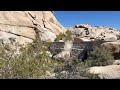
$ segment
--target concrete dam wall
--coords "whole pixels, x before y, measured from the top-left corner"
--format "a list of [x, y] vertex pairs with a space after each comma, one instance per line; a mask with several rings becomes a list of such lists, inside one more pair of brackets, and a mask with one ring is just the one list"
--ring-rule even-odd
[[[74, 59], [82, 59], [83, 60], [87, 58], [87, 53], [89, 53], [89, 52], [94, 50], [95, 47], [100, 47], [101, 44], [105, 42], [106, 41], [93, 41], [89, 42], [73, 42], [73, 45], [71, 51], [71, 57]], [[49, 49], [52, 54], [55, 55], [64, 50], [64, 47], [65, 43], [63, 42], [54, 42], [50, 45]]]

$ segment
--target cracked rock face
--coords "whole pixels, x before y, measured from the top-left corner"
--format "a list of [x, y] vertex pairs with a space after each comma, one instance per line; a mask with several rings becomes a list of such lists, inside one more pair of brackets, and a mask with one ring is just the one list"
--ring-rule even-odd
[[5, 43], [9, 43], [11, 38], [14, 39], [15, 42], [19, 42], [21, 44], [30, 43], [37, 37], [41, 38], [44, 41], [54, 41], [54, 40], [59, 33], [62, 33], [66, 31], [66, 29], [58, 22], [53, 13], [53, 11], [1, 11], [0, 14], [0, 40], [2, 40], [4, 44]]

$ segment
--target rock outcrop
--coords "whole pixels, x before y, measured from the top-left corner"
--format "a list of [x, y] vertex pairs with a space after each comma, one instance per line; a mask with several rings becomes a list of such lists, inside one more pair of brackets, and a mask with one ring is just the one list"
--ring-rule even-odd
[[117, 59], [115, 60], [120, 59], [120, 42], [118, 41], [115, 42], [106, 42], [102, 44], [101, 43], [101, 47], [110, 51], [111, 51], [114, 57], [114, 59]]
[[96, 42], [96, 45], [98, 45], [102, 47], [103, 48], [105, 48], [111, 51], [112, 52], [115, 59], [120, 59], [120, 31], [114, 28], [105, 26], [94, 26], [86, 24], [80, 24], [76, 25], [72, 27], [67, 28], [67, 30], [71, 31], [73, 35], [74, 41], [77, 42], [85, 42], [94, 41], [102, 42], [104, 43], [99, 43], [97, 44]]
[[119, 40], [120, 32], [120, 31], [116, 29], [111, 27], [97, 26], [93, 26], [86, 24], [78, 24], [80, 25], [76, 25], [72, 27], [66, 28], [71, 31], [75, 37], [76, 39], [76, 37], [83, 38], [84, 38], [86, 42], [86, 39], [91, 40], [91, 41], [96, 40], [112, 41], [116, 41]]
[[1, 11], [0, 14], [0, 41], [2, 41], [2, 43], [8, 43], [12, 40], [11, 39], [15, 42], [19, 42], [20, 44], [31, 43], [34, 39], [38, 37], [42, 39], [40, 40], [47, 41], [54, 41], [54, 40], [59, 33], [62, 33], [66, 31], [66, 29], [58, 22], [53, 13], [55, 13], [52, 11]]

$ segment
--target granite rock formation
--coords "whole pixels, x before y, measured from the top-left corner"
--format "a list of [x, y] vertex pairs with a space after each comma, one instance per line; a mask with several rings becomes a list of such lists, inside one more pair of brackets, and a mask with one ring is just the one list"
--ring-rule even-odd
[[88, 40], [92, 41], [96, 40], [111, 41], [115, 41], [119, 40], [120, 32], [120, 31], [114, 28], [105, 26], [94, 26], [86, 24], [80, 24], [67, 28], [70, 32], [71, 31], [75, 38], [79, 38], [80, 40], [84, 40], [87, 41], [85, 40], [89, 41]]
[[38, 37], [39, 38], [41, 38], [41, 40], [46, 41], [54, 41], [54, 40], [59, 33], [62, 33], [66, 31], [66, 30], [57, 20], [54, 15], [54, 12], [52, 11], [1, 11], [0, 14], [0, 41], [2, 41], [2, 43], [10, 43], [11, 41], [11, 40], [15, 42], [19, 42], [21, 44], [30, 43], [35, 39]]

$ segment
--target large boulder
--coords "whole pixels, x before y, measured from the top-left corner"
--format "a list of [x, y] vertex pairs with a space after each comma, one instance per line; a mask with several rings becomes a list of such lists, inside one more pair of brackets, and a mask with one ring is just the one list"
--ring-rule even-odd
[[57, 54], [58, 55], [53, 56], [54, 59], [62, 61], [67, 61], [70, 57], [70, 52], [68, 51], [63, 51]]
[[107, 66], [100, 66], [92, 67], [89, 69], [89, 73], [96, 74], [102, 79], [120, 79], [120, 65], [109, 65]]
[[118, 41], [114, 42], [106, 42], [102, 44], [101, 43], [101, 47], [110, 51], [111, 51], [111, 52], [114, 57], [114, 59], [117, 59], [115, 60], [120, 59], [120, 42]]
[[113, 65], [120, 65], [120, 60], [115, 60], [113, 63]]
[[4, 44], [5, 43], [9, 43], [11, 38], [13, 38], [15, 42], [19, 42], [21, 44], [30, 43], [37, 37], [41, 38], [41, 40], [46, 41], [54, 41], [54, 40], [59, 33], [62, 33], [66, 31], [66, 29], [58, 22], [53, 13], [53, 11], [1, 11], [0, 14], [0, 40], [2, 40]]
[[100, 45], [102, 46], [100, 47], [108, 49], [109, 50], [114, 53], [119, 53], [120, 51], [120, 42], [106, 42]]

